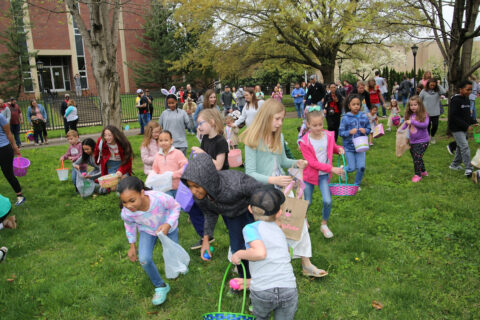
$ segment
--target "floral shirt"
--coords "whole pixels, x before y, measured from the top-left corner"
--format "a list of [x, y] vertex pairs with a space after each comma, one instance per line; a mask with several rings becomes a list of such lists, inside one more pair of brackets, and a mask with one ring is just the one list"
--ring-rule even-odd
[[167, 223], [171, 226], [170, 233], [174, 231], [178, 226], [178, 219], [180, 212], [180, 205], [176, 202], [174, 198], [162, 192], [154, 191], [145, 191], [145, 194], [150, 198], [150, 206], [148, 211], [139, 211], [133, 212], [124, 207], [121, 212], [121, 216], [124, 221], [124, 224], [127, 238], [130, 243], [136, 243], [137, 231], [147, 233], [156, 237], [155, 231], [163, 224]]

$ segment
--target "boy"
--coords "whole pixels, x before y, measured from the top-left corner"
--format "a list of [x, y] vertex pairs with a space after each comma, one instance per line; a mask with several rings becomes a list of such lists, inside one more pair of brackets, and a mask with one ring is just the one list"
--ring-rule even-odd
[[462, 159], [465, 166], [465, 176], [468, 178], [472, 177], [473, 168], [470, 162], [470, 151], [467, 139], [467, 131], [470, 130], [472, 125], [477, 125], [477, 121], [471, 117], [469, 96], [472, 91], [472, 81], [464, 80], [458, 85], [459, 93], [452, 97], [450, 105], [449, 122], [449, 128], [455, 140], [457, 146], [454, 160], [449, 167], [452, 170], [460, 170], [462, 169], [461, 165]]
[[286, 237], [276, 222], [276, 218], [281, 214], [281, 206], [285, 200], [284, 194], [270, 185], [258, 189], [252, 194], [248, 208], [256, 221], [244, 227], [243, 232], [247, 249], [238, 251], [232, 255], [232, 263], [239, 264], [242, 259], [250, 261], [249, 265], [252, 277], [250, 284], [250, 295], [254, 316], [259, 320], [270, 320], [270, 313], [274, 312], [274, 319], [294, 319], [298, 302], [298, 294]]

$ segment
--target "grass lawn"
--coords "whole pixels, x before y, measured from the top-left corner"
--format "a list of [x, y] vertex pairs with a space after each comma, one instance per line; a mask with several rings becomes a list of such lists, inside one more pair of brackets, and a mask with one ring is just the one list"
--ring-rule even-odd
[[[331, 273], [326, 278], [312, 280], [301, 275], [300, 260], [293, 261], [299, 292], [299, 303], [296, 319], [478, 319], [480, 315], [480, 281], [479, 188], [459, 172], [449, 171], [448, 166], [452, 158], [446, 151], [447, 138], [439, 136], [436, 145], [431, 145], [424, 156], [429, 176], [417, 184], [410, 183], [413, 172], [413, 164], [409, 153], [398, 159], [394, 155], [394, 133], [386, 133], [367, 154], [367, 168], [361, 192], [353, 197], [335, 197], [329, 225], [336, 237], [326, 241], [320, 233], [321, 211], [321, 195], [317, 188], [309, 214], [310, 232], [313, 249], [313, 263]], [[165, 304], [155, 308], [151, 303], [153, 289], [150, 281], [138, 263], [130, 263], [127, 257], [128, 245], [120, 215], [119, 200], [115, 194], [84, 199], [76, 195], [71, 182], [59, 182], [55, 170], [59, 166], [58, 159], [67, 146], [52, 146], [47, 148], [24, 150], [22, 154], [32, 161], [28, 174], [20, 180], [28, 202], [13, 211], [19, 222], [17, 230], [0, 230], [0, 245], [10, 249], [6, 260], [0, 264], [0, 314], [3, 319], [200, 319], [202, 313], [215, 311], [221, 279], [227, 264], [228, 237], [223, 222], [217, 224], [214, 258], [208, 263], [201, 261], [197, 251], [191, 253], [190, 271], [187, 275], [168, 281], [172, 289]], [[180, 219], [180, 242], [186, 249], [198, 239], [193, 228], [187, 221], [187, 214], [182, 213]], [[301, 156], [295, 144], [299, 119], [286, 119], [283, 131], [294, 155]], [[142, 136], [129, 137], [135, 151], [134, 170], [139, 177], [145, 178], [139, 152]], [[239, 311], [241, 300], [237, 297], [224, 297], [224, 311]], [[14, 201], [14, 194], [2, 174], [0, 178], [0, 193]], [[164, 275], [161, 246], [157, 246], [154, 256], [161, 273]], [[385, 305], [379, 312], [371, 307], [373, 299]], [[190, 145], [198, 145], [192, 136], [188, 136]], [[444, 132], [446, 123], [441, 122], [440, 134]], [[472, 140], [472, 155], [478, 146]]]

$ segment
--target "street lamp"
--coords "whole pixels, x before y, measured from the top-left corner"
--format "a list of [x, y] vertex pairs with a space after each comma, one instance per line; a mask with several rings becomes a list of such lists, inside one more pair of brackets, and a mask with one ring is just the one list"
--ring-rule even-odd
[[413, 54], [414, 60], [414, 91], [415, 93], [416, 87], [416, 56], [418, 51], [418, 47], [415, 43], [411, 48]]
[[44, 67], [44, 63], [40, 60], [38, 60], [36, 64], [37, 69], [39, 72], [39, 81], [40, 93], [44, 92], [43, 91], [43, 83], [42, 74], [41, 74]]

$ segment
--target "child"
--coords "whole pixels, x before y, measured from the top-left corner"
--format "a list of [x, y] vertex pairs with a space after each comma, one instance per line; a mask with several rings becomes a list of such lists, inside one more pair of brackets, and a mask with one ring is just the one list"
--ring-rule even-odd
[[[339, 131], [340, 131], [339, 135], [343, 138], [343, 145], [345, 150], [345, 154], [347, 162], [347, 172], [353, 172], [357, 170], [355, 178], [355, 185], [360, 186], [365, 172], [365, 166], [366, 156], [365, 152], [356, 152], [353, 140], [355, 138], [362, 135], [370, 135], [371, 129], [369, 119], [364, 113], [360, 111], [361, 105], [361, 97], [355, 94], [351, 94], [346, 99], [345, 105], [347, 106], [350, 111], [345, 114], [342, 118]], [[372, 110], [374, 105], [372, 104]]]
[[[377, 106], [377, 111], [380, 106], [381, 105], [385, 105], [385, 101], [381, 92], [378, 85], [376, 83], [375, 79], [372, 78], [368, 80], [368, 86], [367, 90], [369, 95], [369, 99], [371, 106]], [[386, 117], [385, 113], [382, 117]]]
[[435, 134], [436, 134], [438, 128], [440, 115], [442, 114], [442, 104], [441, 100], [443, 95], [446, 93], [444, 89], [439, 85], [438, 85], [436, 79], [430, 78], [427, 82], [424, 90], [420, 92], [419, 96], [422, 101], [429, 116], [430, 121], [429, 123], [428, 130], [431, 138], [430, 143], [432, 144], [436, 144]]
[[[12, 208], [10, 200], [2, 195], [0, 195], [0, 230], [4, 229], [2, 228], [16, 229], [17, 226], [16, 219], [15, 215], [9, 216], [10, 213]], [[6, 250], [5, 253], [6, 255]], [[1, 257], [0, 260], [1, 262]]]
[[319, 106], [310, 107], [306, 117], [307, 123], [309, 130], [299, 141], [299, 146], [303, 156], [308, 163], [307, 167], [303, 170], [303, 179], [306, 185], [305, 192], [305, 198], [311, 204], [315, 185], [319, 186], [322, 196], [323, 204], [321, 230], [325, 238], [332, 238], [333, 234], [328, 227], [327, 223], [331, 212], [332, 204], [332, 199], [328, 184], [332, 173], [342, 176], [344, 172], [343, 168], [335, 167], [332, 166], [332, 159], [333, 153], [338, 154], [344, 154], [344, 150], [335, 143], [334, 138], [334, 134], [330, 131], [323, 130], [323, 114]]
[[203, 109], [198, 116], [198, 125], [197, 130], [199, 134], [203, 135], [200, 148], [198, 147], [192, 147], [192, 152], [197, 154], [205, 152], [211, 156], [217, 170], [229, 170], [228, 159], [228, 143], [221, 133], [223, 133], [223, 123], [221, 115], [216, 109]]
[[[73, 164], [73, 168], [76, 169], [72, 171], [72, 179], [75, 187], [76, 183], [77, 170], [80, 172], [82, 173], [86, 172], [85, 177], [89, 179], [94, 180], [98, 179], [101, 175], [100, 167], [95, 163], [94, 150], [96, 145], [94, 140], [90, 138], [86, 138], [82, 143], [82, 154]], [[94, 168], [91, 172], [87, 172], [88, 166], [89, 165]]]
[[234, 122], [234, 118], [231, 116], [226, 116], [225, 121], [226, 125], [224, 129], [224, 136], [227, 141], [228, 145], [234, 149], [238, 149], [238, 134], [239, 130], [238, 127], [235, 127]]
[[[374, 106], [371, 106], [370, 110], [367, 114], [371, 130], [373, 131], [373, 130], [378, 123], [378, 119], [377, 112], [378, 108], [376, 105], [372, 105]], [[373, 135], [372, 131], [369, 135], [369, 144], [370, 146], [373, 145]]]
[[100, 137], [98, 138], [94, 152], [95, 162], [100, 165], [102, 176], [110, 174], [115, 174], [119, 177], [132, 174], [132, 162], [133, 154], [130, 142], [123, 133], [119, 129], [112, 125], [108, 125], [103, 130]]
[[[281, 214], [281, 206], [285, 200], [283, 193], [270, 185], [257, 190], [252, 194], [248, 208], [256, 222], [249, 224], [243, 228], [243, 235], [247, 249], [237, 251], [232, 257], [233, 263], [239, 264], [242, 259], [249, 261], [252, 278], [250, 284], [250, 296], [254, 316], [259, 320], [270, 319], [270, 313], [274, 313], [274, 319], [294, 319], [298, 302], [298, 294], [286, 237], [276, 222], [276, 217]], [[243, 282], [243, 278], [236, 281]]]
[[183, 108], [184, 112], [185, 110], [190, 120], [190, 125], [188, 129], [188, 132], [193, 134], [194, 127], [194, 123], [193, 116], [195, 113], [197, 106], [197, 105], [193, 100], [192, 98], [188, 97], [186, 103], [184, 103]]
[[73, 163], [79, 159], [81, 157], [82, 153], [82, 144], [83, 143], [79, 142], [79, 137], [77, 131], [73, 130], [69, 130], [67, 133], [67, 139], [69, 143], [69, 147], [67, 151], [64, 155], [60, 157], [60, 161], [69, 160]]
[[409, 137], [410, 141], [410, 151], [413, 161], [415, 174], [411, 180], [415, 183], [421, 180], [423, 176], [428, 176], [423, 160], [423, 156], [428, 146], [430, 139], [428, 131], [429, 117], [421, 100], [418, 96], [412, 96], [409, 101], [405, 113], [405, 122], [402, 128], [405, 129], [408, 125], [410, 128], [410, 133]]
[[[205, 153], [200, 153], [191, 159], [181, 178], [183, 183], [189, 187], [193, 195], [195, 203], [199, 206], [204, 216], [204, 230], [200, 256], [203, 261], [209, 261], [203, 256], [206, 251], [212, 257], [209, 244], [209, 239], [213, 237], [214, 230], [219, 214], [223, 217], [226, 222], [229, 234], [232, 253], [245, 248], [245, 242], [243, 237], [242, 230], [245, 226], [254, 220], [248, 212], [248, 208], [249, 200], [254, 191], [262, 185], [255, 180], [239, 171], [233, 170], [224, 170], [218, 171], [209, 155]], [[246, 277], [250, 278], [247, 260], [243, 262], [246, 268]], [[240, 276], [243, 277], [243, 272], [240, 267]]]
[[138, 258], [140, 264], [149, 277], [155, 288], [155, 293], [152, 300], [153, 305], [160, 305], [165, 301], [170, 290], [170, 286], [163, 281], [152, 258], [153, 254], [153, 250], [157, 241], [157, 234], [162, 232], [178, 244], [178, 219], [180, 212], [180, 205], [170, 196], [164, 193], [155, 191], [147, 191], [142, 181], [136, 177], [127, 177], [119, 183], [118, 188], [122, 207], [121, 216], [124, 221], [127, 239], [130, 244], [130, 248], [128, 254], [130, 261], [135, 262], [137, 258], [135, 243], [137, 239], [137, 229], [139, 233]]
[[453, 170], [460, 170], [462, 169], [461, 165], [462, 159], [465, 166], [465, 176], [470, 177], [472, 176], [473, 167], [470, 161], [470, 151], [467, 139], [467, 133], [472, 125], [477, 125], [477, 121], [472, 118], [470, 108], [469, 96], [472, 91], [472, 81], [464, 80], [458, 85], [459, 93], [452, 97], [450, 105], [449, 122], [449, 128], [456, 142], [456, 148], [455, 157], [449, 168]]
[[387, 128], [388, 126], [387, 130], [390, 131], [393, 124], [393, 120], [392, 122], [393, 117], [401, 115], [400, 114], [400, 109], [398, 105], [398, 101], [396, 99], [392, 99], [388, 108], [389, 111], [390, 109], [390, 114], [388, 119]]
[[74, 100], [70, 99], [68, 103], [68, 106], [65, 112], [65, 116], [67, 123], [69, 129], [77, 131], [77, 128], [78, 118], [76, 105]]
[[179, 183], [179, 180], [183, 173], [185, 165], [187, 164], [187, 160], [184, 154], [180, 150], [176, 149], [172, 146], [173, 142], [172, 134], [168, 130], [164, 130], [159, 136], [158, 141], [159, 150], [154, 159], [153, 163], [152, 172], [158, 174], [162, 174], [168, 171], [173, 172], [172, 181], [172, 190], [165, 192], [175, 198]]
[[147, 176], [152, 170], [152, 166], [155, 158], [159, 150], [158, 142], [159, 136], [162, 131], [162, 129], [158, 123], [154, 121], [150, 121], [145, 128], [144, 138], [141, 147], [141, 158], [144, 165], [144, 172]]

